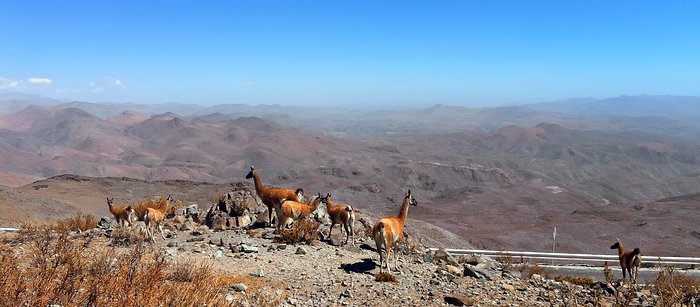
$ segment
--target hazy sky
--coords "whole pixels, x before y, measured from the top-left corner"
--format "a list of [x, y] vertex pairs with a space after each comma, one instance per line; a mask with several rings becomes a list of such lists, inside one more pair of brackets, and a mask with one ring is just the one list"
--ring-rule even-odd
[[366, 105], [430, 105], [438, 103], [469, 106], [545, 101], [571, 97], [652, 94], [700, 95], [700, 1], [420, 1], [193, 1], [58, 1], [0, 0], [0, 92], [30, 92], [59, 98], [91, 101], [278, 104], [359, 106]]

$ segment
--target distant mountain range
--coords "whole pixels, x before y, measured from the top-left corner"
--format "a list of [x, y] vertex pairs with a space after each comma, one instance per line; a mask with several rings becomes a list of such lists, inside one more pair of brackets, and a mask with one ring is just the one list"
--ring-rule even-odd
[[637, 96], [622, 96], [603, 99], [585, 98], [578, 98], [538, 104], [532, 104], [527, 106], [540, 110], [575, 115], [615, 116], [634, 117], [665, 117], [678, 120], [681, 119], [695, 119], [700, 118], [700, 97], [688, 96], [654, 95], [641, 95]]
[[568, 128], [584, 130], [625, 131], [695, 139], [700, 138], [700, 97], [682, 96], [655, 96], [651, 95], [625, 96], [603, 99], [579, 98], [536, 104], [483, 108], [469, 108], [440, 105], [422, 109], [368, 110], [347, 109], [335, 107], [305, 107], [270, 105], [251, 106], [242, 104], [204, 106], [189, 104], [157, 104], [65, 102], [39, 96], [30, 96], [18, 94], [0, 94], [0, 114], [12, 113], [32, 105], [59, 109], [78, 108], [103, 119], [132, 114], [141, 114], [148, 116], [170, 112], [182, 118], [213, 122], [244, 117], [256, 117], [284, 125], [308, 131], [331, 133], [341, 135], [369, 137], [412, 131], [448, 132], [466, 130], [490, 130], [509, 125], [532, 126], [542, 122], [557, 124]]
[[[602, 106], [629, 97], [601, 101], [589, 99], [536, 105], [472, 109], [439, 105], [424, 109], [359, 111], [329, 108], [230, 105], [213, 107], [166, 105], [24, 102], [26, 107], [0, 115], [0, 185], [33, 189], [31, 182], [64, 173], [97, 177], [127, 177], [145, 180], [185, 180], [224, 183], [241, 181], [252, 164], [260, 170], [265, 183], [306, 189], [309, 193], [332, 192], [337, 198], [378, 214], [394, 212], [403, 189], [410, 187], [425, 205], [413, 212], [414, 216], [493, 247], [543, 243], [519, 234], [523, 226], [547, 234], [552, 223], [583, 235], [568, 243], [571, 251], [585, 249], [617, 236], [606, 229], [624, 232], [644, 222], [649, 230], [628, 231], [628, 235], [659, 239], [662, 231], [671, 231], [681, 240], [691, 240], [700, 211], [687, 210], [698, 203], [692, 196], [700, 192], [700, 128], [690, 120], [697, 109], [678, 116], [682, 106], [692, 108], [693, 98], [678, 99], [676, 111], [649, 115], [640, 110], [630, 110], [628, 115], [592, 111], [594, 105]], [[653, 104], [673, 97], [644, 98], [646, 112], [651, 112]], [[685, 209], [676, 213], [668, 199], [678, 199]], [[577, 113], [573, 110], [590, 103], [589, 113]], [[664, 216], [663, 221], [655, 222], [648, 215]], [[591, 225], [607, 225], [607, 229], [584, 228]], [[14, 98], [12, 108], [22, 104]], [[0, 202], [0, 221], [4, 217]]]

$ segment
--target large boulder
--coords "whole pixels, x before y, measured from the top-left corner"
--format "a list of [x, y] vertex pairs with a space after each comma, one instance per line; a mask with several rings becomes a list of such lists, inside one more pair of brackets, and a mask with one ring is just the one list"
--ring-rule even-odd
[[218, 231], [250, 226], [257, 220], [251, 215], [256, 212], [252, 211], [254, 208], [255, 200], [250, 192], [245, 190], [226, 193], [217, 203], [210, 206], [204, 219], [205, 224], [212, 229]]

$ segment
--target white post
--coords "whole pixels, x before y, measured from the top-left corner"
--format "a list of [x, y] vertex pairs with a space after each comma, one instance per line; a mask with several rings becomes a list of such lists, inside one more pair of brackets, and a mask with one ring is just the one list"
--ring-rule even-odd
[[[552, 253], [555, 253], [556, 236], [556, 226], [554, 226], [553, 233], [553, 240]], [[552, 258], [552, 265], [554, 261]]]

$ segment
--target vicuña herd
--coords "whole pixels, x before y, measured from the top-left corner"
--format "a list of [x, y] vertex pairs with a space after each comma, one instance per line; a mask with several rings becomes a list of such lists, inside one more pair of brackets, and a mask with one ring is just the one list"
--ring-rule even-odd
[[[330, 239], [334, 226], [339, 224], [346, 233], [344, 244], [349, 244], [355, 245], [354, 227], [355, 221], [355, 209], [347, 204], [335, 203], [331, 194], [322, 195], [318, 193], [305, 202], [304, 192], [301, 188], [293, 189], [265, 186], [262, 182], [259, 172], [251, 165], [250, 172], [246, 175], [246, 179], [253, 179], [256, 193], [268, 209], [268, 220], [273, 227], [273, 208], [275, 212], [274, 227], [276, 233], [280, 233], [283, 228], [287, 228], [296, 221], [313, 216], [322, 208], [320, 204], [325, 204], [325, 208], [331, 223], [328, 235]], [[395, 216], [386, 216], [377, 221], [372, 229], [372, 234], [380, 260], [380, 272], [387, 271], [392, 274], [391, 261], [393, 257], [393, 269], [398, 272], [398, 261], [399, 245], [404, 239], [404, 226], [407, 220], [409, 207], [419, 205], [409, 189], [405, 194], [399, 214]], [[149, 240], [155, 242], [154, 233], [157, 228], [164, 240], [166, 238], [162, 226], [166, 213], [166, 208], [171, 208], [174, 201], [173, 196], [169, 195], [165, 200], [166, 206], [157, 208], [146, 208], [145, 212], [137, 213], [132, 206], [126, 205], [118, 207], [113, 205], [113, 198], [107, 197], [108, 206], [119, 226], [134, 225], [135, 219], [144, 220], [146, 227], [146, 233]], [[618, 250], [619, 258], [624, 280], [628, 274], [631, 281], [635, 282], [641, 261], [640, 249], [625, 250], [622, 244], [619, 240], [609, 248]]]

